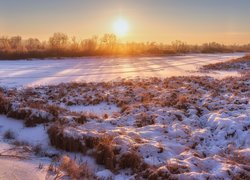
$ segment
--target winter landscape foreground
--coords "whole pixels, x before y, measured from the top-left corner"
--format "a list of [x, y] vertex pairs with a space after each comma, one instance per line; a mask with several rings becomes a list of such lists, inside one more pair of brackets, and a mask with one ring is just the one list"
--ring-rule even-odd
[[[5, 165], [0, 167], [0, 179], [153, 179], [250, 179], [250, 107], [249, 103], [250, 91], [250, 56], [240, 58], [241, 54], [222, 54], [218, 55], [196, 55], [162, 58], [145, 58], [134, 62], [129, 59], [118, 61], [113, 60], [97, 59], [98, 66], [93, 66], [95, 59], [83, 61], [77, 60], [13, 61], [0, 61], [0, 115], [0, 163]], [[36, 62], [40, 62], [36, 69]]]

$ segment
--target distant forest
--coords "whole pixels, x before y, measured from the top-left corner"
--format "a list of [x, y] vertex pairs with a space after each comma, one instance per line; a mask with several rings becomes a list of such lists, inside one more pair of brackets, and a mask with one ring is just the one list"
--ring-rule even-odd
[[123, 43], [119, 41], [117, 37], [113, 34], [106, 34], [101, 37], [95, 36], [91, 38], [80, 40], [74, 37], [70, 37], [63, 33], [55, 33], [46, 41], [40, 41], [39, 39], [35, 38], [24, 39], [20, 36], [6, 37], [4, 36], [0, 37], [0, 60], [7, 60], [26, 59], [37, 58], [41, 59], [46, 58], [79, 57], [88, 56], [155, 56], [180, 54], [191, 53], [221, 53], [244, 52], [250, 52], [250, 44], [242, 45], [226, 45], [214, 42], [206, 43], [199, 45], [191, 45], [181, 41], [175, 41], [170, 44], [166, 44], [154, 42], [145, 42], [140, 43], [136, 42], [129, 42]]

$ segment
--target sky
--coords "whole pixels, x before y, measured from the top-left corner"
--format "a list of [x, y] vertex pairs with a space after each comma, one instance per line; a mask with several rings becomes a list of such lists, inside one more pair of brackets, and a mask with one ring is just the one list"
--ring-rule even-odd
[[199, 44], [214, 41], [226, 44], [241, 44], [250, 43], [250, 0], [0, 0], [0, 36], [5, 35], [9, 36], [20, 35], [25, 38], [32, 37], [36, 37], [42, 40], [46, 40], [55, 32], [62, 32], [72, 36], [83, 39], [96, 35], [100, 36], [106, 33], [114, 33], [113, 25], [116, 20], [121, 17], [126, 20], [129, 26], [128, 33], [123, 37], [119, 37], [123, 41], [134, 41], [138, 42], [143, 41], [153, 41], [167, 43], [177, 40], [181, 40], [188, 43]]

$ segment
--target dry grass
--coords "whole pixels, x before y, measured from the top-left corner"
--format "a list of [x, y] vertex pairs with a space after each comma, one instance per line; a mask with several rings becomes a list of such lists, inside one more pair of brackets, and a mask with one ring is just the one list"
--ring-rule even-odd
[[71, 158], [67, 156], [63, 156], [60, 161], [61, 165], [60, 164], [60, 169], [66, 172], [67, 172], [67, 174], [72, 178], [76, 178], [77, 180], [80, 176], [80, 171], [79, 167], [75, 161], [71, 159], [69, 159]]
[[148, 125], [152, 125], [155, 124], [155, 117], [156, 119], [155, 115], [150, 115], [146, 113], [142, 113], [138, 115], [136, 119], [136, 126], [139, 127], [143, 127]]
[[233, 158], [232, 156], [231, 160], [240, 164], [243, 164], [248, 165], [250, 161], [250, 157], [246, 155], [248, 154], [247, 153], [245, 154], [239, 151], [235, 151], [233, 154]]
[[0, 92], [0, 114], [6, 114], [10, 108], [11, 104], [9, 100], [6, 98], [2, 92]]
[[13, 131], [9, 130], [7, 130], [4, 134], [4, 136], [3, 134], [4, 139], [12, 140], [15, 139], [15, 133]]
[[47, 108], [48, 112], [53, 115], [53, 116], [58, 117], [58, 116], [62, 110], [60, 107], [53, 105], [48, 105]]
[[188, 97], [185, 95], [180, 95], [179, 94], [178, 99], [176, 106], [180, 109], [184, 109], [185, 111], [188, 107]]
[[167, 163], [167, 169], [173, 174], [180, 174], [190, 172], [190, 170], [188, 166], [186, 165], [182, 165], [176, 162], [170, 162], [172, 163]]
[[39, 144], [35, 145], [33, 148], [32, 146], [32, 151], [36, 154], [34, 155], [39, 155], [40, 156], [45, 154], [45, 152], [44, 152], [42, 147], [41, 144]]
[[27, 118], [31, 115], [31, 110], [26, 108], [12, 109], [12, 108], [7, 112], [7, 116], [10, 117], [17, 119], [25, 120]]
[[[130, 80], [112, 83], [108, 82], [104, 85], [101, 83], [88, 83], [83, 86], [80, 84], [64, 84], [63, 87], [68, 90], [66, 95], [64, 93], [65, 103], [69, 102], [70, 97], [78, 97], [70, 100], [73, 104], [82, 105], [96, 104], [95, 100], [99, 98], [98, 103], [107, 102], [111, 104], [115, 104], [121, 108], [122, 115], [129, 114], [134, 110], [144, 107], [146, 111], [153, 106], [161, 105], [162, 106], [174, 107], [183, 110], [185, 110], [196, 103], [202, 94], [189, 84], [196, 84], [209, 91], [212, 90], [218, 94], [216, 96], [220, 95], [220, 88], [216, 86], [219, 84], [225, 84], [227, 80], [221, 82], [214, 80], [209, 82], [206, 77], [175, 77], [173, 78], [168, 78], [164, 80], [159, 79], [156, 80], [150, 79], [144, 82], [139, 80], [138, 81]], [[56, 104], [61, 103], [61, 99], [59, 99], [55, 96], [51, 96], [51, 94], [56, 95], [62, 87], [62, 85], [58, 86], [51, 86], [44, 88], [40, 88], [46, 96], [41, 97], [39, 94], [33, 95], [31, 94], [28, 99], [22, 95], [22, 91], [14, 96], [19, 97], [17, 101], [24, 102], [24, 106], [44, 111], [53, 115], [57, 119], [58, 114], [63, 115], [70, 115], [72, 113], [64, 109], [59, 108]], [[55, 104], [52, 106], [44, 107], [38, 106], [36, 107], [29, 102], [31, 98], [38, 98], [45, 102], [49, 98]], [[79, 123], [83, 124], [86, 120], [93, 119], [104, 119], [108, 118], [106, 114], [105, 117], [99, 117], [94, 114], [84, 114], [85, 117], [79, 117]], [[137, 88], [138, 84], [145, 88], [145, 92], [143, 96], [146, 96], [141, 104], [142, 99], [138, 97]], [[246, 85], [242, 84], [237, 87], [234, 85], [238, 92], [243, 91], [248, 91]], [[183, 84], [183, 88], [187, 90], [187, 94], [180, 95], [179, 84]], [[153, 124], [153, 119], [150, 123], [150, 117], [148, 120], [146, 116], [141, 116], [142, 119], [146, 118], [146, 124]], [[155, 88], [155, 85], [159, 87], [154, 93], [154, 95], [150, 94], [151, 89]], [[112, 96], [99, 95], [108, 90]], [[123, 92], [119, 92], [116, 88], [121, 86], [125, 88]], [[226, 88], [230, 89], [233, 84]], [[13, 101], [18, 98], [12, 97]], [[110, 89], [106, 89], [107, 83], [109, 88]], [[23, 118], [24, 114], [19, 117]], [[129, 87], [125, 85], [129, 83]], [[79, 113], [76, 117], [81, 115]], [[160, 84], [154, 84], [157, 82]], [[167, 93], [163, 93], [167, 90]], [[20, 111], [18, 114], [22, 114]], [[143, 119], [142, 122], [145, 122]]]
[[107, 168], [111, 170], [114, 170], [115, 168], [116, 160], [114, 152], [114, 149], [112, 145], [112, 141], [111, 138], [103, 138], [96, 147], [95, 158], [97, 163], [103, 165]]
[[160, 168], [158, 169], [154, 167], [149, 167], [151, 168], [148, 168], [141, 173], [138, 174], [138, 178], [141, 178], [142, 177], [149, 180], [160, 180], [169, 179], [174, 180], [179, 178], [174, 178], [174, 176], [165, 168]]
[[81, 114], [80, 116], [74, 117], [74, 119], [77, 123], [82, 124], [86, 123], [87, 122], [87, 118], [86, 114]]
[[[199, 100], [203, 98], [204, 89], [207, 95], [214, 94], [215, 97], [223, 99], [225, 91], [232, 94], [237, 97], [249, 97], [249, 85], [243, 82], [249, 81], [249, 76], [243, 76], [235, 79], [229, 78], [219, 80], [206, 77], [175, 77], [163, 79], [156, 78], [152, 79], [134, 80], [124, 80], [115, 82], [99, 83], [87, 83], [83, 84], [72, 83], [53, 86], [38, 87], [36, 91], [40, 93], [35, 93], [31, 89], [28, 96], [22, 96], [23, 91], [11, 92], [12, 96], [4, 95], [4, 103], [7, 98], [11, 105], [20, 101], [20, 107], [14, 110], [10, 110], [6, 111], [10, 116], [21, 119], [28, 119], [33, 126], [39, 123], [49, 124], [48, 133], [51, 144], [57, 148], [72, 152], [80, 152], [94, 157], [97, 163], [103, 165], [114, 172], [121, 169], [130, 168], [138, 174], [145, 170], [146, 166], [139, 154], [135, 151], [125, 153], [119, 150], [119, 146], [123, 144], [118, 141], [114, 145], [113, 139], [105, 138], [105, 134], [111, 133], [104, 130], [97, 130], [94, 132], [86, 133], [86, 123], [110, 123], [112, 125], [126, 128], [126, 118], [133, 118], [133, 129], [153, 125], [150, 127], [145, 127], [145, 129], [150, 128], [156, 123], [164, 123], [167, 121], [175, 122], [182, 121], [190, 116], [188, 109], [191, 110], [192, 115], [197, 115], [197, 119], [206, 114], [206, 110], [213, 111], [217, 111], [223, 108], [222, 106], [209, 106], [209, 102], [206, 102], [202, 105]], [[94, 114], [83, 114], [64, 110], [57, 106], [63, 101], [66, 105], [70, 98], [71, 104], [82, 105], [88, 105], [102, 102], [103, 103], [114, 104], [122, 108], [121, 112], [115, 114], [110, 118], [107, 114], [100, 118]], [[167, 165], [167, 172], [156, 168], [146, 175], [151, 179], [158, 178], [167, 179], [170, 173], [177, 175], [190, 172], [188, 168], [180, 163], [172, 163]], [[54, 119], [52, 121], [47, 118], [41, 119], [38, 117], [30, 118], [30, 109], [44, 112], [53, 115]], [[125, 146], [130, 149], [134, 143], [140, 146], [147, 141], [147, 138], [143, 139], [137, 137], [128, 139], [134, 142]], [[47, 98], [54, 105], [47, 109], [47, 104], [36, 106], [32, 100], [36, 98], [45, 103]], [[248, 103], [248, 100], [242, 101], [239, 100], [231, 103], [235, 103], [239, 107]], [[171, 109], [164, 118], [157, 110]], [[168, 149], [159, 144], [159, 150], [156, 149], [158, 153], [164, 153]], [[65, 171], [73, 171], [81, 166], [73, 163], [72, 167]], [[191, 134], [187, 129], [181, 129], [187, 134]], [[167, 125], [164, 129], [166, 133], [164, 135], [168, 136]], [[189, 145], [193, 148], [196, 148], [197, 143]], [[66, 93], [62, 92], [62, 88], [68, 89]], [[214, 97], [207, 100], [214, 103]], [[103, 92], [109, 92], [108, 96], [103, 95]], [[229, 133], [229, 137], [234, 136]], [[71, 118], [66, 119], [67, 115]], [[124, 133], [120, 135], [129, 135]], [[185, 88], [185, 93], [182, 92]], [[102, 121], [107, 118], [107, 121]]]
[[105, 113], [103, 116], [104, 119], [108, 119], [109, 115], [108, 117], [108, 114]]
[[142, 159], [138, 154], [137, 152], [133, 151], [132, 152], [128, 152], [124, 154], [123, 154], [119, 160], [119, 167], [122, 169], [126, 168], [130, 168], [134, 171], [137, 171], [141, 169], [142, 167]]
[[47, 118], [44, 118], [40, 116], [34, 116], [36, 115], [32, 116], [25, 117], [25, 126], [28, 127], [33, 127], [37, 125], [38, 124], [46, 123], [49, 122]]
[[67, 151], [74, 152], [85, 152], [86, 148], [85, 146], [80, 139], [76, 139], [72, 137], [65, 136], [63, 133], [63, 131], [64, 127], [60, 125], [56, 124], [52, 126], [48, 129], [48, 134], [50, 139], [51, 145], [55, 146], [56, 147]]
[[202, 70], [249, 70], [250, 68], [250, 55], [246, 55], [246, 56], [240, 58], [234, 59], [224, 62], [222, 62], [211, 64], [206, 65], [202, 67]]
[[60, 161], [60, 169], [67, 173], [67, 175], [74, 179], [78, 179], [93, 178], [93, 175], [89, 168], [88, 169], [87, 163], [82, 163], [84, 164], [79, 165], [73, 160], [68, 156], [63, 156]]
[[29, 143], [27, 141], [23, 141], [15, 140], [16, 141], [12, 142], [13, 145], [18, 146], [29, 146]]

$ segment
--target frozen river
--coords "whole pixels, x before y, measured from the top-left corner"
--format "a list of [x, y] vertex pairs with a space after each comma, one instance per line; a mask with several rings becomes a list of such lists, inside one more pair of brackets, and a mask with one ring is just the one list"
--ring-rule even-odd
[[[141, 57], [119, 58], [84, 58], [56, 60], [57, 59], [39, 60], [30, 60], [8, 61], [0, 61], [0, 86], [15, 87], [51, 84], [55, 84], [63, 82], [80, 81], [104, 81], [113, 80], [119, 78], [149, 77], [153, 76], [158, 77], [165, 77], [185, 75], [196, 75], [198, 74], [193, 72], [202, 65], [223, 61], [242, 56], [245, 54], [237, 53], [233, 54], [192, 54], [181, 56], [153, 57]], [[220, 74], [217, 76], [223, 76], [226, 74]]]

